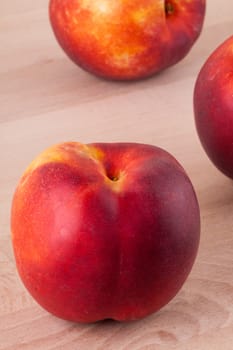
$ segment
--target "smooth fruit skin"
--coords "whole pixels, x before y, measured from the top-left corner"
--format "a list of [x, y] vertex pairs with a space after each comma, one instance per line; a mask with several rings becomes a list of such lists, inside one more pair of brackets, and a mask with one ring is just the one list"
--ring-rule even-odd
[[64, 319], [79, 322], [91, 322], [110, 318], [123, 321], [139, 319], [154, 312], [170, 301], [182, 286], [190, 271], [198, 250], [200, 230], [200, 216], [198, 203], [191, 183], [183, 169], [173, 157], [163, 150], [154, 146], [132, 143], [101, 143], [85, 145], [73, 142], [68, 142], [51, 147], [34, 160], [22, 177], [13, 198], [11, 216], [12, 238], [18, 271], [26, 287], [37, 302], [50, 312]]
[[195, 85], [194, 94], [194, 112], [197, 131], [201, 142], [208, 156], [218, 169], [231, 178], [233, 178], [233, 35], [223, 43], [212, 53], [203, 66], [199, 74]]
[[50, 20], [54, 33], [60, 45], [71, 59], [81, 67], [94, 74], [105, 78], [119, 80], [133, 80], [148, 77], [180, 61], [189, 51], [201, 32], [205, 14], [205, 0], [74, 0], [50, 0], [49, 12]]

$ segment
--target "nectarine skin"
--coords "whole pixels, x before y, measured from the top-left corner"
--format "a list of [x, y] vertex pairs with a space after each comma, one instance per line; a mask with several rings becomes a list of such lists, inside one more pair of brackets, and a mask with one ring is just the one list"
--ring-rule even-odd
[[55, 35], [60, 45], [71, 59], [81, 67], [95, 74], [109, 79], [122, 80], [131, 80], [148, 77], [180, 61], [188, 52], [200, 34], [204, 20], [205, 10], [205, 0], [85, 0], [50, 0], [49, 12], [51, 24]]
[[200, 230], [200, 216], [198, 203], [191, 182], [183, 169], [171, 155], [163, 150], [154, 146], [133, 143], [93, 144], [85, 145], [73, 142], [68, 142], [51, 147], [36, 158], [24, 173], [15, 192], [12, 204], [11, 221], [13, 246], [19, 273], [27, 289], [39, 304], [50, 312], [63, 319], [81, 322], [92, 322], [108, 318], [125, 321], [139, 319], [154, 312], [170, 301], [182, 286], [190, 271], [198, 250]]
[[199, 74], [195, 85], [194, 96], [194, 108], [196, 127], [201, 142], [208, 156], [218, 169], [233, 180], [233, 68], [233, 36], [231, 36], [212, 53], [203, 66]]

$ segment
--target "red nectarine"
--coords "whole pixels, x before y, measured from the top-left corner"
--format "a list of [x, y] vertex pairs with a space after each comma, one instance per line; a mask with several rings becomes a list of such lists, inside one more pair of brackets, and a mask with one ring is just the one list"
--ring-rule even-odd
[[81, 67], [97, 75], [107, 78], [121, 80], [129, 80], [147, 77], [159, 71], [180, 61], [189, 51], [201, 32], [205, 11], [205, 0], [75, 0], [50, 0], [49, 12], [52, 28], [59, 43], [70, 58]]
[[198, 203], [191, 182], [183, 169], [173, 157], [162, 149], [149, 145], [124, 143], [108, 144], [93, 144], [85, 145], [72, 142], [58, 145], [50, 148], [36, 158], [22, 176], [13, 198], [11, 220], [13, 246], [19, 273], [26, 287], [37, 302], [50, 312], [64, 319], [82, 322], [90, 322], [108, 318], [119, 320], [132, 320], [141, 318], [157, 310], [170, 301], [182, 286], [190, 271], [196, 256], [199, 242], [200, 218]]
[[216, 167], [229, 177], [233, 178], [233, 68], [233, 35], [223, 43], [212, 53], [203, 66], [199, 74], [195, 85], [194, 96], [194, 108], [196, 127], [201, 142], [207, 154]]

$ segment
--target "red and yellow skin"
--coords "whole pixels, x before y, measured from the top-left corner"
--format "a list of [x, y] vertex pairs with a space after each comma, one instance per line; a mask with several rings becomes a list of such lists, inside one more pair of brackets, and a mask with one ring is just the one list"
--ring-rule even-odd
[[77, 64], [88, 71], [105, 78], [119, 80], [131, 80], [148, 77], [180, 61], [189, 51], [201, 32], [205, 13], [205, 0], [76, 0], [50, 0], [49, 12], [52, 28], [59, 43], [70, 58]]
[[122, 321], [139, 319], [154, 312], [170, 301], [182, 286], [190, 271], [195, 259], [199, 244], [200, 226], [199, 206], [191, 183], [183, 169], [173, 157], [163, 150], [154, 146], [130, 143], [96, 144], [83, 145], [79, 143], [71, 142], [57, 145], [48, 149], [32, 162], [22, 177], [13, 197], [11, 218], [12, 238], [18, 271], [25, 286], [38, 303], [51, 313], [64, 319], [79, 322], [92, 322], [109, 318]]
[[195, 85], [194, 96], [194, 108], [196, 127], [201, 142], [208, 156], [219, 170], [229, 177], [233, 179], [233, 68], [233, 36], [231, 36], [212, 53], [203, 66], [199, 74]]

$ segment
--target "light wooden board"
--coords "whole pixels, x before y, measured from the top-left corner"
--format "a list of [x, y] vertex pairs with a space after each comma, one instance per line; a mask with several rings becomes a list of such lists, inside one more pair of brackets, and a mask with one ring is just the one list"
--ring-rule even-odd
[[[207, 57], [215, 47], [233, 33], [232, 0], [226, 0], [220, 4], [217, 0], [208, 1], [205, 26], [201, 36], [187, 57], [177, 65], [150, 79], [134, 83], [115, 83], [98, 79], [81, 70], [68, 60], [55, 41], [48, 21], [47, 0], [21, 1], [9, 0], [0, 2], [0, 161], [1, 166], [0, 177], [0, 350], [46, 350], [65, 349], [100, 350], [104, 349], [123, 350], [208, 350], [233, 350], [233, 183], [217, 171], [205, 155], [199, 143], [194, 126], [192, 104], [193, 88], [197, 73]], [[84, 142], [101, 141], [129, 141], [155, 144], [171, 152], [182, 164], [193, 182], [201, 208], [202, 228], [200, 249], [194, 268], [183, 288], [169, 304], [157, 313], [137, 322], [127, 323], [105, 322], [89, 325], [74, 324], [55, 318], [39, 307], [31, 298], [20, 281], [16, 271], [10, 239], [10, 209], [13, 192], [20, 176], [30, 161], [46, 147], [52, 144], [69, 140]]]

